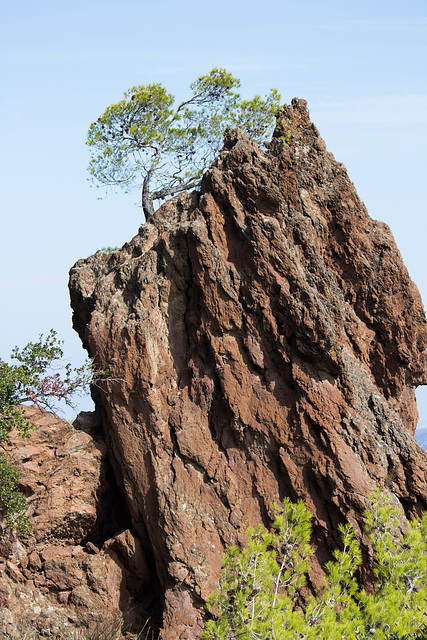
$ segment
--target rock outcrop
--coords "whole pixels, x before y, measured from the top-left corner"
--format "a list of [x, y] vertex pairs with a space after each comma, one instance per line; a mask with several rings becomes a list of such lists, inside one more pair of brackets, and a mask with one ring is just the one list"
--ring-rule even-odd
[[365, 545], [360, 518], [371, 489], [380, 485], [411, 517], [427, 507], [427, 455], [412, 438], [418, 417], [414, 392], [417, 385], [427, 384], [426, 319], [418, 290], [409, 278], [388, 226], [370, 218], [342, 164], [336, 162], [310, 120], [305, 101], [296, 99], [282, 109], [274, 136], [267, 150], [261, 150], [239, 129], [226, 132], [224, 151], [204, 177], [200, 192], [181, 195], [165, 203], [130, 242], [112, 254], [101, 252], [76, 263], [69, 276], [75, 327], [88, 351], [102, 368], [111, 364], [116, 381], [94, 391], [115, 476], [126, 500], [134, 527], [146, 552], [154, 559], [163, 605], [163, 638], [169, 640], [198, 638], [203, 624], [203, 604], [220, 576], [222, 550], [229, 544], [244, 541], [247, 525], [269, 521], [269, 504], [286, 496], [305, 499], [313, 517], [317, 573], [320, 580], [323, 563], [338, 543], [337, 523], [350, 520]]
[[98, 626], [109, 633], [125, 615], [128, 628], [141, 628], [144, 620], [155, 612], [151, 573], [138, 539], [132, 534], [129, 515], [118, 493], [95, 414], [80, 414], [73, 426], [55, 416], [36, 407], [25, 408], [27, 417], [34, 427], [30, 440], [13, 431], [10, 446], [5, 447], [21, 472], [20, 485], [29, 503], [28, 513], [32, 527], [32, 535], [15, 537], [2, 522], [0, 553], [0, 602], [2, 613], [0, 623], [0, 637], [14, 637], [17, 630], [27, 631], [34, 628], [42, 635], [63, 640], [74, 638], [77, 631]]

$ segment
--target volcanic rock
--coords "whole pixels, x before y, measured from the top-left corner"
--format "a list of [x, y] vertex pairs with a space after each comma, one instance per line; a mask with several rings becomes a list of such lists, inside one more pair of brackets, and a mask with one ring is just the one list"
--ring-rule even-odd
[[154, 558], [163, 604], [163, 640], [199, 638], [203, 623], [203, 604], [220, 577], [223, 548], [244, 541], [247, 526], [269, 521], [269, 505], [286, 497], [303, 498], [313, 516], [315, 553], [314, 582], [321, 579], [324, 563], [338, 543], [337, 524], [349, 520], [368, 551], [361, 524], [369, 493], [378, 485], [411, 517], [427, 507], [427, 455], [412, 438], [418, 418], [414, 389], [427, 381], [427, 323], [419, 292], [410, 279], [388, 226], [370, 218], [343, 166], [335, 160], [311, 122], [305, 101], [296, 99], [279, 113], [276, 131], [267, 149], [261, 149], [240, 129], [227, 131], [223, 152], [204, 177], [200, 192], [179, 195], [164, 204], [131, 241], [112, 254], [101, 251], [76, 263], [69, 275], [74, 324], [87, 350], [101, 368], [111, 365], [113, 379], [93, 394], [102, 417], [107, 446], [117, 482], [127, 502], [133, 526], [146, 553]]

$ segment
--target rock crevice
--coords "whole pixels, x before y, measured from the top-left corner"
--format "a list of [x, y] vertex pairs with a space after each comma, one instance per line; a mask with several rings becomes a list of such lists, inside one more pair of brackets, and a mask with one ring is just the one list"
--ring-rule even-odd
[[26, 633], [31, 627], [43, 636], [68, 640], [83, 628], [94, 630], [97, 624], [109, 634], [122, 616], [129, 629], [139, 629], [149, 616], [154, 621], [160, 615], [159, 590], [155, 570], [145, 547], [135, 533], [127, 507], [120, 494], [109, 461], [98, 417], [95, 413], [80, 413], [73, 425], [37, 407], [23, 408], [33, 427], [29, 440], [15, 432], [11, 432], [11, 442], [5, 449], [20, 470], [20, 487], [28, 502], [32, 534], [19, 538], [2, 521], [0, 552], [0, 602], [2, 609], [0, 637], [15, 637], [16, 632]]

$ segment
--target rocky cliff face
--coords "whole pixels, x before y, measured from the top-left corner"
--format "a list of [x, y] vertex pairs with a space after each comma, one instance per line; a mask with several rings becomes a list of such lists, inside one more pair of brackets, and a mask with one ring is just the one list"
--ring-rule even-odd
[[387, 226], [370, 218], [344, 168], [326, 149], [302, 99], [282, 108], [272, 143], [262, 151], [240, 130], [226, 132], [224, 151], [204, 177], [200, 193], [184, 194], [165, 203], [128, 244], [111, 255], [101, 252], [76, 264], [70, 272], [70, 288], [75, 327], [89, 352], [102, 367], [111, 364], [117, 381], [93, 392], [102, 415], [106, 441], [115, 475], [127, 502], [133, 526], [149, 556], [153, 558], [163, 605], [163, 639], [198, 638], [202, 625], [203, 603], [219, 579], [223, 547], [244, 540], [247, 525], [269, 521], [269, 504], [286, 496], [305, 499], [313, 517], [318, 575], [330, 549], [338, 544], [337, 523], [350, 519], [363, 541], [360, 516], [370, 490], [380, 485], [412, 515], [427, 507], [427, 455], [413, 439], [417, 416], [414, 387], [427, 383], [426, 320], [419, 293], [410, 279]]

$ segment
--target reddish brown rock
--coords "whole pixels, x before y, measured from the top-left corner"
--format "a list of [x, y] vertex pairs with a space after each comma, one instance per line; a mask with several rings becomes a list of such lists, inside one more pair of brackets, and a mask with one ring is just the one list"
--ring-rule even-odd
[[[114, 625], [125, 615], [126, 623], [140, 628], [144, 620], [153, 613], [153, 587], [150, 570], [140, 544], [129, 530], [129, 515], [123, 507], [113, 478], [104, 443], [95, 414], [81, 414], [76, 421], [77, 429], [53, 414], [31, 407], [24, 410], [34, 428], [28, 440], [15, 433], [11, 434], [11, 446], [6, 448], [21, 472], [21, 486], [28, 498], [32, 535], [18, 538], [3, 525], [1, 532], [0, 559], [0, 637], [9, 637], [21, 626], [34, 628], [44, 635], [62, 640], [71, 640], [79, 629], [99, 624]], [[135, 553], [130, 559], [124, 553], [120, 559], [114, 550], [114, 542], [126, 540]], [[135, 557], [144, 572], [146, 594], [140, 583], [135, 587]], [[110, 543], [100, 550], [106, 540]]]
[[401, 503], [409, 516], [427, 507], [427, 454], [413, 440], [417, 416], [414, 389], [426, 382], [426, 320], [419, 293], [411, 281], [387, 226], [370, 218], [342, 164], [335, 161], [309, 118], [305, 101], [296, 100], [281, 111], [274, 138], [267, 151], [260, 150], [241, 130], [228, 131], [220, 158], [205, 175], [200, 193], [182, 194], [163, 205], [132, 241], [111, 255], [101, 251], [74, 266], [69, 277], [75, 325], [87, 349], [101, 366], [112, 365], [116, 380], [94, 395], [102, 415], [109, 453], [143, 548], [154, 557], [164, 603], [162, 639], [197, 639], [203, 624], [203, 603], [218, 581], [224, 546], [244, 540], [247, 525], [268, 520], [269, 504], [286, 496], [305, 499], [313, 516], [318, 576], [331, 548], [338, 542], [337, 523], [349, 519], [361, 536], [360, 518], [370, 491], [379, 485]]

